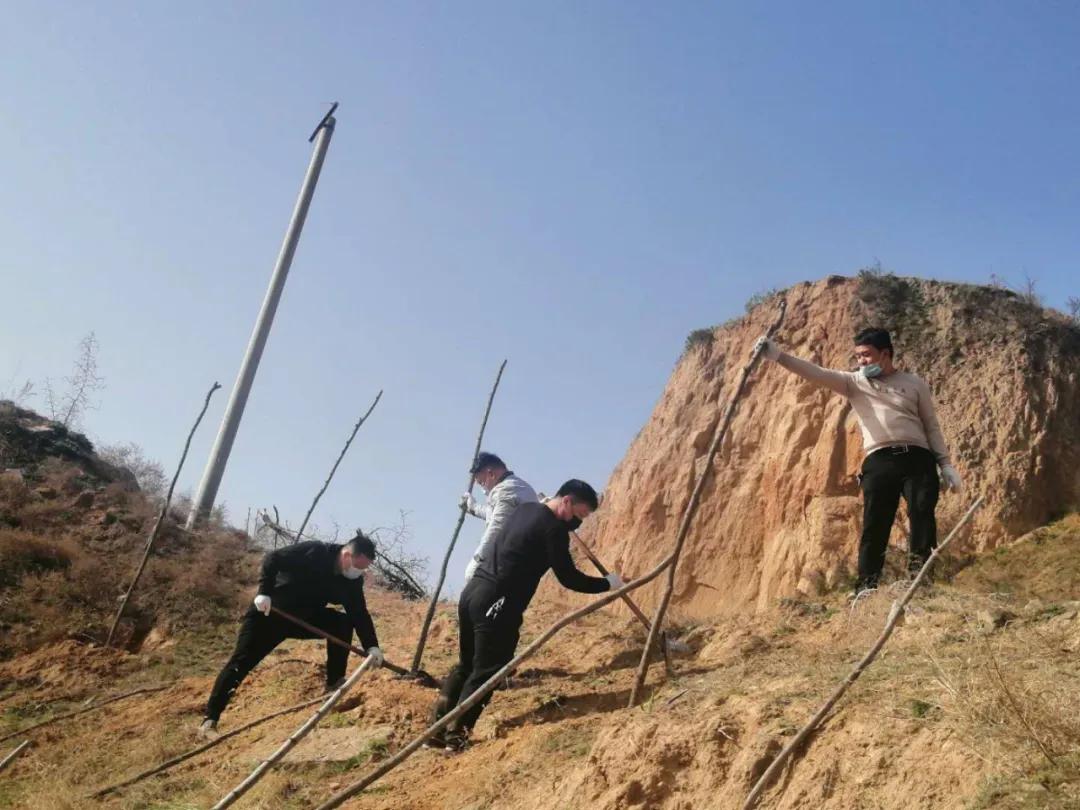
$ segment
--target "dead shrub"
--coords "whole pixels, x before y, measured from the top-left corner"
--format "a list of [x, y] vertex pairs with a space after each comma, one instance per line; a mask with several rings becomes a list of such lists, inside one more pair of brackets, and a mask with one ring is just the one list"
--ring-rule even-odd
[[2, 529], [0, 533], [0, 589], [14, 586], [26, 574], [41, 571], [59, 570], [68, 568], [78, 551], [77, 546], [67, 537], [52, 539], [46, 539], [23, 530]]

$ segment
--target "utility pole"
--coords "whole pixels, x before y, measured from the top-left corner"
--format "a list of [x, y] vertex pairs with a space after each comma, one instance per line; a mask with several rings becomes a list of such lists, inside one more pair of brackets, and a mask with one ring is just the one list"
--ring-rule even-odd
[[308, 142], [314, 142], [314, 150], [272, 274], [271, 280], [246, 351], [216, 439], [186, 523], [187, 528], [191, 529], [208, 516], [213, 506], [281, 296], [336, 123], [333, 114], [339, 105], [335, 102], [312, 133]]

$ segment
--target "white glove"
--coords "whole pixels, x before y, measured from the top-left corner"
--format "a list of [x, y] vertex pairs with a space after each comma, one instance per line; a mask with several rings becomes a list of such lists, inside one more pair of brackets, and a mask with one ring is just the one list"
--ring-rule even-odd
[[463, 508], [471, 514], [475, 511], [476, 503], [471, 493], [464, 493], [459, 500], [459, 508]]
[[366, 649], [366, 655], [372, 659], [374, 668], [381, 667], [385, 661], [384, 656], [380, 648], [376, 646]]
[[767, 337], [763, 336], [754, 344], [754, 351], [759, 351], [767, 359], [773, 361], [777, 360], [781, 353], [778, 345], [772, 340]]
[[255, 598], [253, 603], [256, 609], [265, 616], [269, 616], [271, 609], [271, 597], [259, 593]]
[[950, 465], [945, 465], [940, 468], [943, 489], [947, 490], [951, 490], [957, 493], [961, 492], [963, 488], [961, 477], [955, 468]]
[[617, 590], [625, 585], [625, 584], [619, 574], [612, 572], [604, 576], [609, 585], [609, 590]]

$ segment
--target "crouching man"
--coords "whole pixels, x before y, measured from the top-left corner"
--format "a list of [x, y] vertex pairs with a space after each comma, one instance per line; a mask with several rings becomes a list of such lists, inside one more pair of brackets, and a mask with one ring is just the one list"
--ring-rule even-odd
[[[219, 719], [234, 692], [249, 672], [286, 638], [306, 639], [318, 637], [271, 610], [277, 607], [350, 644], [355, 630], [362, 646], [378, 667], [383, 661], [372, 619], [367, 609], [364, 595], [362, 573], [376, 557], [374, 541], [359, 532], [356, 537], [344, 544], [305, 541], [270, 552], [264, 557], [258, 592], [242, 621], [234, 652], [218, 676], [206, 706], [205, 717], [199, 731], [202, 736], [213, 736]], [[326, 688], [330, 692], [344, 681], [349, 650], [327, 641]], [[344, 613], [328, 607], [331, 603], [344, 606]]]
[[[463, 591], [458, 606], [459, 628], [459, 661], [447, 677], [432, 713], [432, 722], [436, 722], [466, 700], [514, 657], [524, 614], [543, 576], [550, 568], [564, 587], [581, 593], [598, 593], [621, 587], [624, 583], [616, 573], [601, 577], [588, 576], [575, 567], [569, 551], [569, 531], [577, 528], [583, 519], [596, 509], [598, 500], [595, 490], [583, 481], [573, 479], [563, 484], [554, 497], [543, 503], [522, 503], [512, 512], [503, 532], [490, 547]], [[428, 741], [428, 746], [461, 750], [467, 745], [469, 735], [490, 698], [490, 694], [453, 722], [444, 732]]]

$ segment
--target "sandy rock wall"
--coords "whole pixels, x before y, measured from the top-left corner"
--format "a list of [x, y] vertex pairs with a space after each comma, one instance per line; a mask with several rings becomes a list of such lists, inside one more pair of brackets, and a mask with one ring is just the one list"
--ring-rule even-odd
[[[953, 556], [1000, 545], [1080, 505], [1080, 331], [1062, 316], [1046, 311], [1010, 292], [992, 288], [866, 274], [859, 278], [832, 277], [785, 290], [789, 312], [777, 338], [787, 352], [833, 368], [853, 368], [851, 336], [864, 325], [892, 328], [900, 366], [927, 379], [935, 393], [939, 416], [953, 459], [967, 486], [963, 496], [943, 495], [938, 511], [940, 536], [944, 536], [976, 494], [985, 496], [985, 506], [959, 539]], [[863, 457], [858, 423], [844, 398], [809, 384], [772, 363], [764, 363], [751, 379], [706, 488], [677, 577], [675, 612], [690, 618], [767, 604], [778, 597], [844, 585], [853, 568], [862, 516], [856, 475]], [[745, 317], [707, 333], [682, 356], [652, 414], [609, 480], [601, 510], [582, 529], [602, 559], [616, 569], [634, 575], [650, 569], [669, 550], [717, 420], [757, 337], [775, 317], [775, 300], [761, 304]], [[898, 521], [891, 545], [906, 548], [904, 521]], [[660, 586], [649, 586], [639, 599], [651, 606]], [[566, 599], [560, 588], [545, 583], [548, 598]]]

